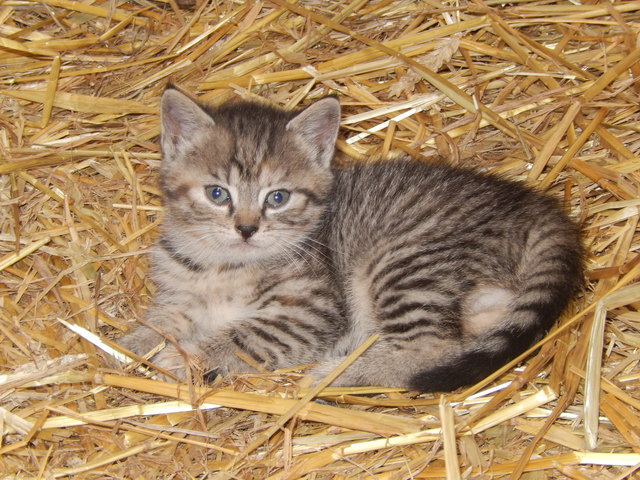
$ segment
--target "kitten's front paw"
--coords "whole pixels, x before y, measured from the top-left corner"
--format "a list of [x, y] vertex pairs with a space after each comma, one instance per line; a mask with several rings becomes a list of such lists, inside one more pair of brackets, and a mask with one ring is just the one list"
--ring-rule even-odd
[[186, 380], [186, 371], [188, 360], [172, 345], [168, 345], [152, 358], [151, 361], [156, 366], [168, 371], [183, 380]]
[[183, 381], [187, 380], [187, 368], [195, 375], [201, 375], [206, 369], [202, 357], [195, 349], [189, 349], [187, 345], [181, 345], [184, 351], [180, 351], [173, 345], [169, 344], [150, 360], [153, 364], [173, 374]]
[[117, 340], [117, 343], [126, 349], [138, 355], [144, 355], [159, 345], [163, 341], [163, 337], [154, 331], [144, 326], [138, 326], [131, 331]]

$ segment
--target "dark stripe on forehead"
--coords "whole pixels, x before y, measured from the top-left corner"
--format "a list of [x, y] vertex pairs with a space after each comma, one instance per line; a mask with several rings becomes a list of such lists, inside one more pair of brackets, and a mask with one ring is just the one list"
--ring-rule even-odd
[[245, 177], [247, 171], [244, 164], [239, 160], [236, 154], [236, 152], [234, 152], [230, 159], [230, 167], [228, 170], [228, 179], [227, 177], [228, 182], [230, 182], [229, 178], [231, 173], [232, 168], [236, 168], [240, 177], [243, 178]]
[[245, 149], [236, 148], [227, 165], [226, 175], [227, 183], [231, 184], [232, 173], [236, 172], [241, 181], [246, 182], [253, 181], [259, 178], [262, 168], [262, 161], [265, 155], [263, 154], [258, 155], [259, 149], [253, 148], [248, 151]]
[[231, 166], [238, 168], [241, 178], [248, 180], [251, 179], [258, 179], [262, 173], [263, 163], [266, 159], [272, 158], [275, 147], [274, 142], [278, 142], [269, 138], [265, 138], [262, 131], [256, 137], [248, 139], [237, 139], [236, 149], [231, 161]]

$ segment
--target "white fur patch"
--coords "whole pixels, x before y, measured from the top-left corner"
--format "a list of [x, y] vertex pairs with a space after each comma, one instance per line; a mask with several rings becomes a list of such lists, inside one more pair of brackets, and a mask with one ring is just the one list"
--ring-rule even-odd
[[364, 341], [375, 329], [374, 323], [375, 313], [373, 309], [370, 288], [370, 279], [362, 272], [354, 271], [350, 277], [347, 289], [348, 306], [350, 310], [351, 322], [349, 331], [340, 338], [329, 354], [330, 358], [345, 355], [350, 353]]
[[478, 287], [469, 294], [465, 301], [463, 312], [464, 331], [475, 336], [482, 334], [503, 321], [510, 311], [510, 305], [514, 297], [514, 293], [506, 288], [495, 286], [487, 286], [483, 285]]

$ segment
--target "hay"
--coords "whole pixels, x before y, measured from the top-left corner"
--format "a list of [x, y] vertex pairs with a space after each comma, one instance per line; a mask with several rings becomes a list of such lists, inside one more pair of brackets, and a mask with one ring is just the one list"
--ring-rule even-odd
[[[0, 4], [0, 285], [3, 294], [0, 312], [0, 478], [380, 478], [633, 478], [640, 466], [640, 312], [640, 257], [638, 253], [640, 117], [640, 2], [492, 2], [334, 1], [196, 2], [77, 2], [65, 0], [6, 0]], [[343, 119], [339, 150], [361, 162], [375, 156], [407, 152], [427, 161], [438, 155], [526, 182], [559, 198], [584, 228], [589, 286], [571, 306], [559, 326], [532, 350], [476, 386], [444, 396], [375, 388], [307, 390], [299, 370], [236, 375], [212, 386], [182, 386], [151, 378], [157, 371], [140, 358], [128, 368], [112, 357], [113, 341], [142, 316], [154, 287], [146, 279], [146, 255], [162, 213], [156, 179], [159, 160], [157, 102], [169, 78], [215, 104], [234, 97], [263, 98], [291, 109], [334, 91], [341, 96]]]

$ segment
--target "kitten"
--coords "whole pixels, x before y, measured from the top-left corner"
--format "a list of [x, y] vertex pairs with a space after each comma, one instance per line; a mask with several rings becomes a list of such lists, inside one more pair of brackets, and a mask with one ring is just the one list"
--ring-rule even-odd
[[[340, 118], [339, 102], [330, 96], [297, 113], [245, 102], [213, 108], [203, 106], [172, 87], [164, 92], [161, 104], [162, 186], [167, 212], [152, 259], [152, 276], [158, 287], [146, 320], [217, 373], [251, 370], [249, 362], [272, 369], [319, 361], [312, 373], [318, 378], [330, 372], [347, 354], [374, 332], [381, 338], [349, 367], [334, 384], [395, 386], [427, 391], [447, 391], [478, 381], [532, 345], [553, 323], [581, 285], [582, 267], [578, 230], [551, 198], [535, 193], [519, 184], [464, 169], [420, 163], [409, 158], [337, 169], [331, 167]], [[160, 342], [163, 336], [142, 325], [123, 339], [124, 346], [143, 354]], [[184, 360], [171, 341], [152, 361], [168, 369], [184, 370]]]

